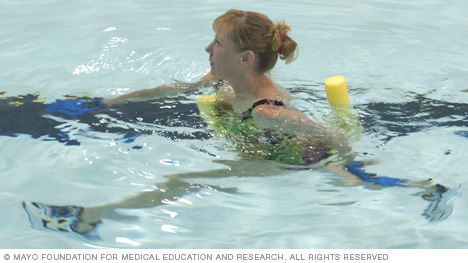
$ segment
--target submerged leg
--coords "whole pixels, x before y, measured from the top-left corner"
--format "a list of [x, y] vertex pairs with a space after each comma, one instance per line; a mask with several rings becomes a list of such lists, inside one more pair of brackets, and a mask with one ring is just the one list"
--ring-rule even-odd
[[186, 194], [196, 192], [201, 188], [209, 188], [224, 192], [235, 192], [235, 189], [188, 183], [183, 180], [190, 178], [216, 178], [240, 176], [258, 176], [278, 174], [285, 170], [271, 162], [255, 162], [255, 166], [259, 169], [252, 169], [252, 162], [243, 161], [217, 161], [229, 166], [229, 168], [203, 172], [179, 174], [167, 176], [167, 182], [156, 184], [155, 190], [150, 192], [142, 192], [137, 195], [116, 203], [93, 207], [65, 206], [55, 206], [43, 204], [36, 202], [23, 202], [23, 206], [28, 214], [33, 228], [44, 228], [57, 231], [77, 233], [87, 238], [98, 239], [99, 237], [96, 231], [96, 227], [105, 219], [126, 220], [135, 218], [120, 214], [117, 209], [136, 209], [153, 207], [164, 204], [177, 199]]
[[420, 196], [425, 200], [431, 202], [422, 214], [422, 215], [432, 222], [442, 221], [449, 217], [454, 208], [447, 204], [447, 201], [451, 198], [456, 195], [457, 191], [453, 188], [448, 188], [442, 185], [432, 183], [432, 179], [420, 181], [413, 181], [406, 179], [395, 178], [383, 176], [366, 172], [363, 168], [366, 163], [353, 161], [344, 165], [330, 165], [327, 169], [337, 174], [343, 176], [347, 186], [356, 185], [360, 185], [364, 182], [369, 182], [376, 186], [384, 187], [397, 186], [419, 188], [424, 190], [424, 193]]
[[177, 174], [165, 177], [169, 180], [163, 183], [156, 184], [156, 190], [149, 192], [142, 192], [135, 196], [129, 198], [117, 203], [89, 208], [84, 208], [81, 218], [89, 222], [94, 222], [104, 218], [113, 218], [117, 219], [123, 216], [116, 214], [116, 209], [131, 209], [146, 208], [161, 205], [178, 198], [189, 193], [197, 192], [200, 188], [207, 187], [219, 191], [232, 193], [236, 191], [234, 188], [222, 188], [214, 186], [188, 183], [182, 179], [205, 178], [214, 178], [233, 177], [240, 176], [244, 177], [259, 176], [269, 176], [286, 171], [272, 162], [255, 162], [256, 169], [252, 169], [252, 161], [239, 160], [241, 161], [217, 161], [216, 163], [228, 164], [228, 168], [201, 172]]

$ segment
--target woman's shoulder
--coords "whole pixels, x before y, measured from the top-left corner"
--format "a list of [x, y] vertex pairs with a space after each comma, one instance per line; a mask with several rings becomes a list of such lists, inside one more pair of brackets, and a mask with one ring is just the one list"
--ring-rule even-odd
[[293, 97], [290, 91], [285, 88], [282, 86], [276, 83], [275, 84], [278, 94], [278, 98], [283, 102], [288, 105], [289, 105], [292, 103]]
[[217, 81], [221, 79], [218, 77], [213, 76], [211, 73], [207, 73], [207, 74], [203, 76], [200, 80], [201, 81]]
[[285, 112], [296, 111], [292, 104], [294, 99], [291, 93], [285, 88], [279, 84], [271, 80], [269, 89], [265, 89], [265, 91], [269, 91], [263, 96], [256, 99], [258, 100], [252, 105], [255, 105], [252, 110], [252, 115], [258, 117], [255, 119], [274, 119], [278, 117]]

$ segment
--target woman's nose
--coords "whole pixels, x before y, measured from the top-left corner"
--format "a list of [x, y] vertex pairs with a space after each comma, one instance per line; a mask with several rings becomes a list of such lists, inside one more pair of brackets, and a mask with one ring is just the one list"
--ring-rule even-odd
[[211, 54], [212, 48], [212, 46], [213, 42], [212, 42], [206, 46], [205, 49], [206, 52]]

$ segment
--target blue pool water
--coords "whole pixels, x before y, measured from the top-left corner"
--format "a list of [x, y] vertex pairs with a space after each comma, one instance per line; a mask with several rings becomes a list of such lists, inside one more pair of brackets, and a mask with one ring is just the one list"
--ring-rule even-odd
[[[20, 1], [6, 0], [1, 2], [0, 39], [0, 182], [0, 248], [406, 248], [466, 248], [468, 244], [467, 206], [468, 108], [468, 3], [461, 1], [324, 1], [164, 1], [57, 1]], [[421, 199], [422, 189], [399, 187], [381, 187], [351, 179], [345, 180], [335, 173], [324, 169], [300, 170], [278, 170], [260, 161], [242, 162], [236, 154], [225, 149], [222, 142], [210, 136], [199, 117], [191, 95], [101, 112], [76, 120], [65, 116], [44, 114], [43, 106], [69, 96], [84, 97], [109, 97], [177, 81], [193, 82], [209, 71], [208, 55], [203, 48], [214, 38], [210, 23], [229, 8], [252, 10], [264, 13], [274, 20], [285, 20], [292, 29], [291, 36], [299, 43], [299, 58], [290, 65], [279, 64], [270, 76], [292, 92], [296, 99], [296, 106], [310, 115], [326, 121], [331, 111], [325, 96], [323, 81], [330, 76], [340, 74], [347, 78], [352, 105], [363, 127], [360, 139], [352, 143], [353, 150], [359, 154], [358, 160], [379, 160], [365, 168], [370, 173], [413, 180], [431, 180], [457, 191], [445, 206], [453, 211], [446, 220], [430, 223], [422, 214], [431, 202]], [[125, 217], [118, 219], [104, 219], [98, 230], [101, 240], [88, 239], [78, 235], [33, 227], [22, 205], [23, 200], [59, 206], [97, 207], [116, 203], [156, 191], [175, 175], [188, 173], [195, 176], [174, 182], [162, 196], [168, 195], [163, 205], [117, 211]], [[228, 164], [239, 169], [237, 173], [225, 171], [224, 176], [212, 176], [214, 170], [227, 169]]]

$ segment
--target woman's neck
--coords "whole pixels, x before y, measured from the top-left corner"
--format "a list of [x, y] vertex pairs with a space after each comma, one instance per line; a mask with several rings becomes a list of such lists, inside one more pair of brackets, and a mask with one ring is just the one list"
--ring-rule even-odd
[[262, 74], [243, 74], [232, 78], [227, 78], [225, 79], [229, 82], [236, 94], [243, 94], [255, 96], [258, 94], [258, 89], [262, 87], [262, 83], [264, 83], [268, 78], [266, 75]]

